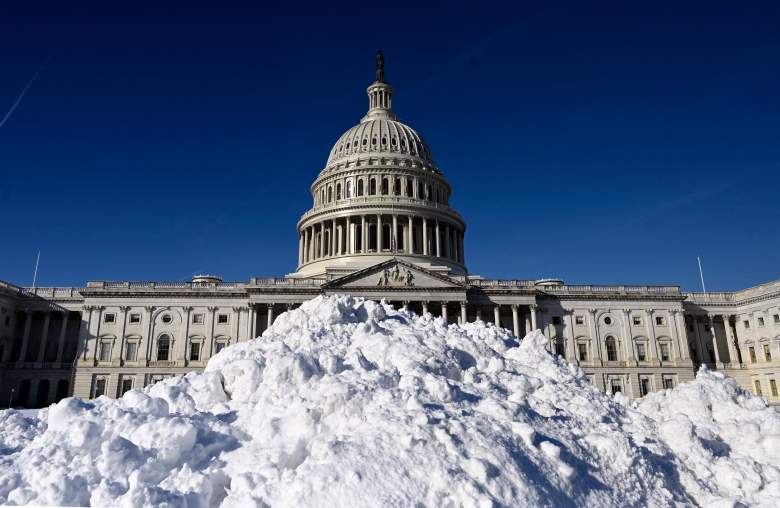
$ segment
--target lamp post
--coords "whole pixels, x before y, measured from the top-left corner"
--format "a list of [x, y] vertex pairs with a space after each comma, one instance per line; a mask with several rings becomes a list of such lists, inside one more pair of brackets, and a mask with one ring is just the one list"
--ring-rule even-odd
[[11, 407], [12, 402], [15, 389], [13, 388], [11, 388], [10, 393], [8, 407], [9, 410]]

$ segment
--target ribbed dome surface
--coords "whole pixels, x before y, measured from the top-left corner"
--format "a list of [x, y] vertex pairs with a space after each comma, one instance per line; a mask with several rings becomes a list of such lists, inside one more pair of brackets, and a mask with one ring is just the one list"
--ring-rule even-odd
[[354, 156], [365, 156], [372, 155], [391, 156], [396, 154], [413, 156], [433, 164], [433, 159], [430, 149], [417, 132], [408, 126], [398, 121], [386, 118], [379, 118], [370, 120], [366, 120], [346, 131], [338, 140], [331, 151], [327, 162], [328, 166]]

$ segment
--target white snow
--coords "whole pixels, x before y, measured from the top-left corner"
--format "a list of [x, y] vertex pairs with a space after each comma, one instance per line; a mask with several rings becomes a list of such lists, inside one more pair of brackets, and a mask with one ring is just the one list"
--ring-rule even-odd
[[536, 331], [518, 344], [508, 331], [480, 322], [459, 326], [354, 297], [320, 297], [282, 315], [261, 338], [227, 348], [210, 361], [205, 373], [169, 379], [116, 400], [103, 397], [88, 402], [70, 397], [30, 419], [13, 410], [0, 412], [0, 504], [132, 506], [503, 506], [634, 506], [639, 505], [780, 506], [780, 416], [762, 400], [739, 389], [733, 380], [702, 370], [694, 382], [632, 402], [607, 395], [589, 385], [582, 371], [545, 351], [546, 338]]

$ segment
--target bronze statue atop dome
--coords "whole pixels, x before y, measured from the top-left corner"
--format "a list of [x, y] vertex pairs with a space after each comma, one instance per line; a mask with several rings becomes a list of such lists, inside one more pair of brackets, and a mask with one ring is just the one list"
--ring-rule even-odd
[[376, 56], [376, 81], [383, 83], [385, 82], [384, 71], [384, 58], [383, 53], [381, 49], [378, 49]]

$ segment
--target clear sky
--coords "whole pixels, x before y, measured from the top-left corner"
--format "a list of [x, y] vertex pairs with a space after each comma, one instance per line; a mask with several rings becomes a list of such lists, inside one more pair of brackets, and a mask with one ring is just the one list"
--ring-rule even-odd
[[231, 281], [293, 272], [297, 258], [296, 220], [311, 206], [309, 187], [324, 164], [333, 142], [364, 115], [377, 47], [385, 50], [387, 79], [396, 89], [394, 108], [399, 117], [421, 133], [453, 187], [452, 204], [467, 220], [466, 259], [470, 272], [488, 277], [523, 278], [560, 277], [570, 283], [672, 283], [694, 291], [699, 287], [696, 255], [702, 256], [708, 290], [733, 290], [780, 278], [780, 2], [636, 2], [494, 3], [286, 3], [283, 11], [257, 1], [253, 9], [220, 2], [209, 7], [131, 3], [66, 7], [35, 2], [3, 2], [0, 9], [0, 279], [29, 286], [37, 250], [42, 251], [38, 285], [82, 285], [87, 279], [188, 280], [195, 272], [213, 272]]

